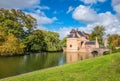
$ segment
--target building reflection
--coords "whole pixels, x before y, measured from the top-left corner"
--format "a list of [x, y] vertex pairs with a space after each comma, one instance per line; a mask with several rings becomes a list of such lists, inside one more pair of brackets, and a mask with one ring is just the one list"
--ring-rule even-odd
[[83, 53], [71, 52], [67, 52], [66, 55], [66, 62], [69, 63], [75, 62], [86, 59], [94, 57], [93, 56], [93, 55], [89, 53]]

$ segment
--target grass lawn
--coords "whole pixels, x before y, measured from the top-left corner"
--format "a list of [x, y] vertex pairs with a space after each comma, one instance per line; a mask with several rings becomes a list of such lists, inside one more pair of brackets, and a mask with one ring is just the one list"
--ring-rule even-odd
[[48, 69], [40, 70], [28, 73], [17, 76], [11, 77], [4, 79], [1, 80], [4, 81], [120, 81], [120, 53], [116, 53], [114, 54], [108, 55], [95, 58], [89, 59], [74, 63], [70, 64], [67, 64], [62, 66], [50, 68]]

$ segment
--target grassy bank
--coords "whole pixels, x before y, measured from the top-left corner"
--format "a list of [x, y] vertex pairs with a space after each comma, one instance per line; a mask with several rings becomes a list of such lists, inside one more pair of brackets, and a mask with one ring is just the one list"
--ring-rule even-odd
[[70, 64], [67, 64], [62, 66], [46, 69], [45, 70], [41, 70], [25, 74], [23, 74], [19, 76], [12, 77], [1, 80], [4, 81], [120, 81], [120, 53], [115, 53], [117, 54], [113, 54], [99, 57], [85, 60], [83, 61]]

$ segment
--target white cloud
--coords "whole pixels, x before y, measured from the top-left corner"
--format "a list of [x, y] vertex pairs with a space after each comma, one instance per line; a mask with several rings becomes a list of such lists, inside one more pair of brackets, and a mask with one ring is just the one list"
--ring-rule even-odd
[[31, 13], [27, 13], [29, 14], [33, 16], [33, 17], [37, 19], [38, 27], [43, 29], [47, 29], [42, 25], [46, 24], [50, 24], [57, 20], [57, 18], [55, 17], [50, 18], [45, 15], [45, 13], [39, 10], [35, 11], [37, 12]]
[[20, 9], [29, 8], [33, 8], [37, 6], [39, 3], [40, 5], [40, 0], [23, 0], [25, 1], [21, 0], [0, 0], [0, 8], [15, 8]]
[[74, 11], [72, 17], [73, 15], [73, 18], [79, 21], [87, 22], [91, 23], [89, 22], [95, 22], [97, 18], [97, 16], [96, 12], [92, 9], [88, 7], [81, 5], [77, 7]]
[[[46, 29], [44, 26], [44, 24], [50, 24], [57, 20], [57, 18], [55, 17], [50, 18], [46, 16], [44, 12], [41, 10], [47, 10], [51, 9], [47, 6], [40, 6], [40, 0], [23, 0], [25, 1], [21, 0], [1, 0], [0, 3], [0, 8], [4, 8], [11, 9], [9, 8], [22, 9], [27, 9], [31, 12], [24, 12], [31, 15], [37, 19], [38, 24], [38, 28], [42, 29]], [[37, 8], [37, 10], [33, 10], [36, 8]]]
[[47, 30], [47, 28], [45, 26], [41, 25], [39, 25], [37, 29], [43, 30]]
[[117, 16], [112, 14], [109, 12], [105, 12], [107, 13], [102, 13], [98, 14], [99, 20], [98, 18], [98, 23], [99, 23], [105, 26], [108, 26], [119, 23], [119, 21], [117, 17], [115, 17]]
[[80, 0], [86, 4], [94, 4], [98, 2], [105, 2], [107, 0]]
[[48, 10], [51, 9], [47, 6], [39, 6], [37, 7], [41, 10]]
[[94, 24], [95, 25], [91, 24], [93, 25], [88, 25], [87, 27], [63, 27], [61, 28], [57, 31], [55, 32], [58, 32], [60, 35], [60, 39], [62, 39], [68, 35], [72, 29], [77, 29], [78, 28], [79, 31], [83, 31], [87, 33], [91, 33], [91, 32], [96, 25]]
[[74, 10], [73, 15], [72, 15], [74, 19], [80, 21], [81, 23], [81, 21], [87, 24], [87, 26], [85, 27], [64, 27], [59, 29], [61, 30], [57, 31], [60, 33], [60, 37], [63, 38], [68, 34], [69, 34], [70, 30], [73, 28], [77, 28], [81, 31], [85, 31], [87, 33], [91, 33], [93, 29], [96, 25], [103, 25], [105, 27], [106, 31], [105, 30], [106, 34], [120, 34], [120, 24], [119, 17], [116, 16], [118, 15], [115, 15], [108, 11], [109, 12], [102, 13], [98, 13], [94, 10], [87, 6], [79, 5], [81, 6], [79, 6]]
[[63, 27], [61, 28], [57, 31], [55, 32], [58, 32], [60, 35], [60, 39], [62, 39], [68, 35], [72, 28], [73, 30], [73, 27], [72, 27]]
[[98, 15], [97, 12], [92, 9], [91, 8], [86, 6], [81, 5], [77, 7], [73, 13], [73, 15], [72, 15], [74, 19], [75, 19], [81, 22], [81, 21], [88, 24], [92, 24], [96, 23], [106, 26], [113, 25], [111, 24], [118, 23], [119, 22], [118, 17], [117, 19], [116, 15], [111, 14], [111, 12], [99, 13]]
[[116, 5], [120, 4], [120, 0], [112, 0], [112, 5]]
[[[94, 27], [98, 25], [102, 25], [99, 23], [95, 23], [93, 24], [89, 24], [85, 27], [65, 27], [61, 28], [57, 31], [60, 35], [60, 39], [62, 39], [68, 35], [71, 30], [71, 29], [76, 28], [78, 28], [79, 31], [83, 31], [87, 33], [91, 33]], [[107, 27], [105, 27], [106, 31], [105, 30], [106, 35], [109, 34], [120, 34], [119, 30], [120, 32], [120, 24], [114, 24], [112, 25], [111, 25]]]
[[71, 6], [70, 6], [67, 11], [66, 13], [68, 14], [69, 13], [75, 9]]
[[112, 0], [112, 4], [113, 8], [117, 13], [120, 17], [120, 0]]
[[83, 1], [85, 4], [96, 3], [96, 0], [80, 0]]
[[54, 21], [58, 19], [56, 17], [50, 18], [46, 17], [48, 16], [43, 16], [38, 14], [32, 13], [30, 13], [31, 15], [37, 19], [38, 23], [38, 25], [39, 25], [43, 24], [41, 25], [46, 24], [50, 24], [54, 22]]

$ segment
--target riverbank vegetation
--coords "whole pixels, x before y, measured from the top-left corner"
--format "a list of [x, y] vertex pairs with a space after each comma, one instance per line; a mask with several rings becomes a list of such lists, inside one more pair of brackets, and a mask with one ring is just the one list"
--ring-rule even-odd
[[2, 81], [21, 81], [19, 80], [24, 81], [119, 81], [120, 79], [120, 60], [119, 62], [120, 58], [120, 52], [118, 53], [117, 53], [109, 55], [94, 58], [89, 59], [74, 63], [61, 66], [47, 69], [43, 70], [41, 70], [24, 74], [17, 76], [12, 77], [1, 80]]
[[33, 52], [50, 51], [57, 51], [61, 50], [60, 42], [59, 38], [59, 34], [55, 32], [41, 30], [37, 29], [37, 20], [33, 17], [30, 15], [25, 13], [20, 10], [13, 9], [9, 10], [1, 8], [0, 11], [0, 55], [4, 56], [11, 55], [15, 55], [24, 54], [26, 52]]

